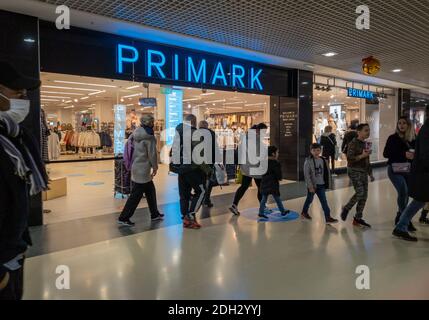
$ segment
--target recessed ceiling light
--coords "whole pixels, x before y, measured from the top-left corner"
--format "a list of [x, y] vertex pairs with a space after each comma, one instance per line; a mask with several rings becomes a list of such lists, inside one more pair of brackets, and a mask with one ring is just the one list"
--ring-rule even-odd
[[304, 66], [311, 69], [314, 69], [314, 65], [309, 64], [305, 64]]
[[25, 37], [24, 42], [30, 43], [34, 43], [36, 41], [32, 38], [26, 38]]
[[323, 56], [328, 57], [332, 57], [338, 54], [339, 53], [332, 52], [329, 52], [322, 54]]
[[396, 69], [393, 69], [392, 72], [397, 73], [402, 71], [402, 69], [398, 69], [400, 68]]
[[53, 81], [57, 83], [74, 84], [85, 85], [92, 86], [107, 87], [112, 88], [116, 88], [116, 86], [110, 85], [99, 84], [89, 83], [77, 82], [69, 81], [55, 80]]

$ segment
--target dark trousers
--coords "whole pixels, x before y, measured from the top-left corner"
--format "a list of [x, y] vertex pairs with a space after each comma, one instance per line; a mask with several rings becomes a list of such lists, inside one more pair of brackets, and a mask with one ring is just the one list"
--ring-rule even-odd
[[2, 290], [0, 290], [0, 300], [21, 300], [23, 295], [23, 279], [24, 267], [23, 265], [20, 269], [13, 271], [9, 271], [9, 281], [6, 287]]
[[213, 186], [215, 183], [209, 178], [208, 177], [206, 184], [206, 193], [204, 201], [204, 203], [210, 203], [211, 201], [211, 194], [213, 187]]
[[258, 190], [257, 197], [259, 201], [260, 202], [261, 202], [262, 196], [260, 193], [260, 189], [261, 179], [258, 179], [242, 175], [242, 181], [241, 185], [237, 190], [234, 197], [233, 204], [237, 206], [239, 202], [244, 195], [247, 190], [250, 186], [252, 179], [254, 179], [256, 185]]
[[[180, 201], [180, 207], [182, 218], [186, 216], [191, 219], [195, 219], [195, 214], [200, 208], [205, 197], [205, 190], [206, 176], [202, 171], [198, 170], [194, 170], [185, 174], [178, 174], [178, 182]], [[191, 194], [193, 190], [194, 194]]]
[[327, 201], [326, 194], [326, 190], [324, 185], [317, 185], [316, 192], [316, 193], [312, 193], [308, 191], [306, 200], [305, 201], [303, 209], [303, 212], [308, 213], [308, 211], [314, 199], [314, 195], [316, 194], [318, 197], [322, 206], [324, 212], [325, 218], [331, 217], [330, 216], [330, 209]]
[[131, 193], [119, 218], [120, 220], [125, 221], [132, 217], [144, 194], [145, 194], [151, 215], [151, 217], [156, 217], [159, 213], [157, 206], [156, 191], [153, 181], [142, 184], [138, 183], [133, 183], [132, 189]]

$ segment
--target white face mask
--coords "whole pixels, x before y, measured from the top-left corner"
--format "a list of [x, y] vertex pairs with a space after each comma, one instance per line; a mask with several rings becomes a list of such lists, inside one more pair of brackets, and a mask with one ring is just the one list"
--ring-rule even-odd
[[25, 119], [29, 112], [30, 105], [30, 101], [25, 99], [10, 99], [0, 93], [1, 96], [8, 100], [9, 100], [10, 105], [10, 109], [8, 111], [4, 111], [3, 113], [8, 114], [16, 123], [20, 123]]

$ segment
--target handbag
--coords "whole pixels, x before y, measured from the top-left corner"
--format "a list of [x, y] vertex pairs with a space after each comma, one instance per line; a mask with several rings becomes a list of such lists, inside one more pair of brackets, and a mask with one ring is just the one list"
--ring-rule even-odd
[[399, 173], [397, 174], [404, 173], [409, 173], [411, 168], [411, 163], [407, 162], [403, 163], [392, 163], [392, 171], [395, 173]]
[[225, 185], [227, 182], [228, 181], [226, 169], [224, 165], [222, 164], [215, 164], [214, 167], [214, 172], [216, 179], [217, 183], [220, 185]]

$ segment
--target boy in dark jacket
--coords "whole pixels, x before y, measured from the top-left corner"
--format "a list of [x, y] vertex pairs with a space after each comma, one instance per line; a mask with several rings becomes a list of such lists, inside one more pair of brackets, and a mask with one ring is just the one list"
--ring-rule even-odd
[[260, 190], [262, 196], [258, 217], [265, 219], [269, 219], [264, 213], [266, 203], [269, 195], [272, 195], [276, 202], [279, 210], [283, 217], [291, 211], [285, 209], [282, 203], [280, 196], [279, 183], [282, 179], [282, 175], [281, 166], [277, 159], [278, 159], [278, 151], [277, 147], [273, 146], [268, 146], [268, 168], [266, 174], [262, 178]]
[[313, 218], [307, 213], [314, 199], [316, 193], [324, 210], [325, 220], [327, 224], [339, 222], [338, 220], [331, 217], [329, 207], [326, 196], [326, 189], [332, 188], [331, 174], [326, 159], [321, 156], [321, 145], [316, 143], [311, 145], [310, 150], [311, 155], [305, 160], [304, 167], [304, 172], [305, 180], [308, 191], [306, 200], [301, 214], [302, 218], [310, 220]]

